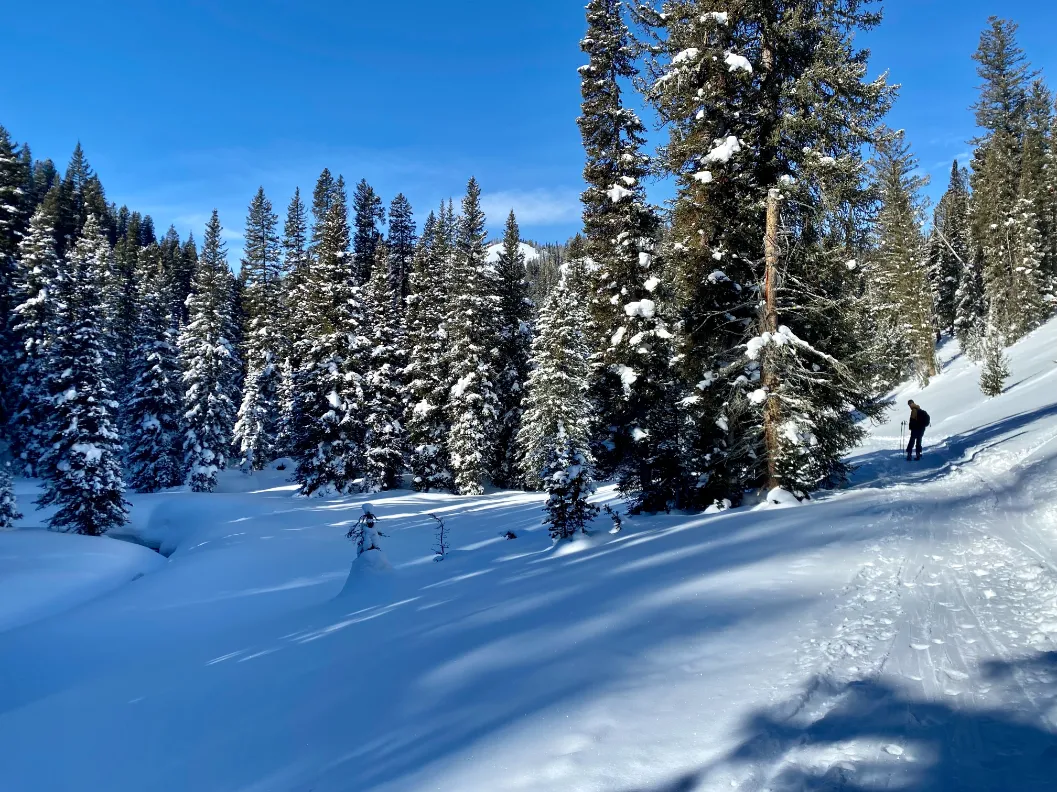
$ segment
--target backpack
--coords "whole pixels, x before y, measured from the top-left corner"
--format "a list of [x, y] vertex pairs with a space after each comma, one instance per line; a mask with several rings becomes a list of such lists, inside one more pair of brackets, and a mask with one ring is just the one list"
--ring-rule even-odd
[[928, 413], [924, 409], [919, 409], [919, 420], [923, 429], [929, 427], [931, 423], [931, 419]]

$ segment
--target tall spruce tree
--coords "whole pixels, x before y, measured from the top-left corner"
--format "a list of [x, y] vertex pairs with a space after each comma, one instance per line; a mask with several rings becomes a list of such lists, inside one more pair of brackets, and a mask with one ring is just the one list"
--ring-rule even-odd
[[517, 441], [522, 415], [525, 384], [528, 378], [532, 335], [533, 307], [528, 295], [524, 254], [521, 249], [520, 230], [512, 210], [507, 220], [503, 244], [495, 265], [495, 276], [498, 293], [499, 326], [497, 372], [496, 384], [499, 402], [499, 417], [495, 442], [496, 456], [492, 464], [494, 482], [498, 487], [511, 488], [521, 486], [522, 480]]
[[352, 267], [354, 285], [363, 285], [370, 281], [373, 264], [376, 258], [378, 245], [384, 238], [378, 227], [385, 222], [385, 210], [383, 202], [366, 180], [361, 180], [356, 186], [353, 197], [354, 227]]
[[282, 419], [281, 392], [281, 362], [289, 356], [282, 320], [282, 250], [277, 231], [278, 219], [263, 189], [259, 189], [249, 208], [246, 226], [244, 256], [242, 260], [243, 300], [247, 316], [245, 354], [247, 367], [243, 397], [234, 429], [235, 444], [241, 455], [241, 465], [248, 470], [261, 470], [279, 455], [279, 437]]
[[189, 321], [179, 338], [184, 394], [184, 469], [193, 492], [212, 492], [216, 486], [218, 472], [226, 468], [237, 411], [238, 397], [236, 387], [241, 367], [236, 347], [230, 337], [233, 326], [233, 278], [228, 265], [218, 214], [215, 209], [207, 226], [202, 250], [197, 262], [191, 294], [188, 299]]
[[[874, 355], [886, 357], [893, 375], [886, 384], [890, 387], [901, 382], [912, 370], [924, 385], [938, 372], [934, 335], [936, 324], [933, 313], [933, 296], [928, 277], [925, 239], [921, 232], [925, 210], [919, 193], [928, 179], [918, 175], [918, 163], [900, 133], [881, 146], [874, 169], [881, 205], [876, 224], [874, 249], [869, 267], [869, 284], [872, 300], [871, 311], [881, 331], [876, 340], [881, 344]], [[910, 363], [911, 371], [899, 370], [902, 361]]]
[[406, 300], [410, 293], [410, 280], [413, 269], [416, 249], [416, 227], [410, 202], [403, 194], [398, 194], [390, 204], [388, 220], [388, 257], [390, 288], [398, 298], [398, 307], [403, 312], [406, 308]]
[[166, 293], [163, 255], [160, 246], [152, 245], [142, 250], [136, 275], [136, 328], [129, 364], [129, 393], [123, 410], [125, 418], [126, 462], [129, 486], [139, 492], [152, 492], [182, 484], [184, 479], [181, 430], [182, 400], [180, 367], [171, 318], [171, 307]]
[[414, 488], [421, 491], [450, 490], [454, 487], [447, 450], [448, 442], [447, 404], [449, 395], [445, 353], [447, 336], [444, 323], [447, 306], [447, 270], [449, 263], [447, 237], [447, 209], [442, 205], [439, 216], [432, 213], [428, 216], [417, 246], [407, 305], [408, 364], [403, 374], [408, 396], [406, 421], [409, 463]]
[[12, 395], [11, 390], [16, 378], [16, 344], [9, 318], [14, 307], [16, 261], [20, 242], [25, 231], [25, 188], [31, 173], [26, 169], [5, 128], [0, 125], [0, 428], [6, 425]]
[[377, 259], [372, 269], [371, 281], [366, 288], [364, 300], [367, 320], [365, 335], [369, 340], [369, 349], [365, 360], [366, 370], [364, 381], [365, 435], [364, 446], [364, 490], [369, 491], [382, 491], [399, 488], [404, 467], [406, 436], [403, 424], [404, 403], [403, 394], [403, 374], [406, 364], [405, 336], [400, 296], [389, 276], [393, 266], [389, 259], [393, 254], [384, 242], [376, 248]]
[[295, 356], [299, 365], [293, 376], [292, 433], [293, 454], [297, 461], [296, 479], [305, 495], [350, 492], [363, 470], [364, 396], [362, 378], [364, 353], [367, 343], [364, 337], [364, 319], [359, 292], [353, 285], [350, 265], [350, 235], [344, 181], [339, 177], [331, 191], [329, 212], [323, 225], [308, 271], [303, 334], [296, 341]]
[[114, 419], [117, 407], [107, 381], [104, 339], [98, 329], [101, 310], [100, 286], [109, 263], [110, 246], [93, 214], [87, 217], [80, 237], [67, 256], [57, 283], [56, 307], [51, 326], [52, 341], [46, 352], [51, 411], [46, 424], [49, 438], [41, 463], [45, 481], [38, 505], [59, 507], [48, 521], [53, 530], [97, 536], [128, 522], [128, 503], [123, 499], [124, 487], [121, 472], [121, 443]]
[[47, 442], [44, 426], [51, 409], [46, 383], [48, 374], [46, 369], [47, 351], [53, 337], [51, 333], [56, 313], [57, 285], [60, 269], [60, 262], [55, 243], [56, 208], [54, 202], [46, 202], [36, 211], [19, 246], [18, 258], [13, 278], [13, 309], [9, 319], [11, 332], [16, 342], [10, 402], [11, 406], [9, 433], [12, 453], [21, 474], [31, 476], [38, 475], [38, 464]]
[[582, 195], [587, 254], [597, 264], [594, 321], [601, 350], [593, 393], [599, 408], [600, 433], [596, 445], [604, 469], [618, 471], [621, 487], [633, 511], [663, 511], [679, 503], [686, 484], [679, 445], [680, 433], [676, 385], [671, 367], [671, 333], [661, 315], [663, 286], [656, 254], [659, 220], [646, 201], [643, 183], [649, 165], [643, 153], [644, 127], [634, 112], [623, 106], [620, 81], [636, 74], [629, 34], [622, 16], [623, 3], [616, 0], [592, 0], [587, 7], [588, 32], [580, 44], [589, 62], [580, 68], [583, 110], [579, 123], [586, 154], [584, 177], [588, 187]]
[[[686, 218], [672, 244], [696, 250], [697, 269], [677, 281], [731, 281], [733, 289], [757, 288], [754, 316], [744, 316], [745, 303], [729, 303], [723, 294], [697, 301], [706, 312], [717, 299], [716, 318], [728, 332], [724, 346], [734, 349], [729, 333], [740, 334], [745, 354], [738, 359], [720, 354], [714, 366], [686, 378], [706, 395], [719, 385], [725, 391], [715, 403], [723, 409], [714, 422], [727, 436], [718, 444], [724, 470], [695, 469], [694, 474], [727, 481], [733, 501], [749, 486], [804, 491], [841, 482], [848, 471], [843, 457], [861, 436], [854, 410], [876, 416], [881, 409], [870, 393], [865, 340], [858, 335], [855, 306], [862, 274], [846, 266], [864, 247], [871, 196], [863, 177], [862, 149], [875, 142], [893, 92], [882, 79], [866, 81], [867, 54], [854, 48], [854, 35], [877, 25], [881, 17], [870, 0], [747, 0], [733, 7], [717, 1], [670, 0], [657, 12], [647, 8], [641, 16], [658, 34], [650, 97], [673, 129], [665, 168], [681, 179]], [[684, 313], [682, 335], [700, 332]], [[712, 351], [705, 340], [701, 368], [706, 368]], [[707, 256], [724, 264], [709, 276]]]
[[305, 297], [303, 290], [307, 281], [310, 261], [308, 245], [308, 224], [305, 206], [301, 199], [299, 189], [295, 189], [295, 193], [288, 206], [282, 241], [283, 254], [281, 300], [281, 325], [289, 347], [290, 355], [293, 351], [293, 340], [300, 336], [301, 320], [301, 305]]
[[963, 274], [963, 269], [971, 259], [970, 217], [969, 213], [970, 197], [967, 171], [955, 161], [952, 167], [949, 184], [933, 215], [933, 226], [929, 241], [930, 277], [935, 298], [935, 305], [939, 330], [954, 335], [958, 317], [958, 290]]
[[475, 179], [470, 179], [462, 204], [449, 279], [450, 290], [445, 323], [447, 342], [445, 355], [450, 393], [447, 408], [449, 426], [449, 450], [456, 490], [459, 494], [474, 495], [483, 493], [486, 480], [490, 477], [499, 405], [496, 384], [496, 353], [497, 301], [493, 279], [487, 269], [485, 246], [485, 217], [480, 204], [480, 188]]

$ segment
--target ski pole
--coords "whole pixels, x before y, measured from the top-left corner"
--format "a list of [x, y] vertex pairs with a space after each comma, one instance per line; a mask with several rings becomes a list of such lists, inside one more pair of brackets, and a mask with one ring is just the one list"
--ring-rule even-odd
[[902, 451], [904, 446], [903, 443], [905, 426], [907, 425], [905, 421], [901, 423], [901, 434], [900, 445], [899, 450]]

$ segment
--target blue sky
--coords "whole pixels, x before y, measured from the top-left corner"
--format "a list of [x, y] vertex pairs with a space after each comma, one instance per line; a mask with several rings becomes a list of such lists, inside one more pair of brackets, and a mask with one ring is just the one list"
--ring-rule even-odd
[[[50, 0], [5, 8], [0, 61], [0, 120], [17, 140], [29, 140], [37, 157], [52, 157], [62, 168], [79, 138], [112, 199], [153, 215], [161, 229], [172, 223], [199, 236], [210, 209], [217, 207], [236, 253], [247, 206], [258, 185], [264, 186], [281, 216], [296, 185], [309, 193], [322, 166], [343, 173], [349, 183], [366, 177], [387, 202], [399, 190], [410, 197], [419, 220], [444, 197], [460, 195], [471, 173], [483, 184], [492, 229], [497, 231], [511, 205], [520, 213], [524, 236], [542, 241], [564, 239], [577, 229], [582, 154], [576, 125], [583, 0], [533, 0], [527, 4], [485, 0], [370, 2], [363, 0], [185, 0], [181, 2]], [[976, 78], [970, 57], [989, 13], [998, 12], [1021, 22], [1021, 44], [1057, 87], [1057, 53], [1049, 42], [1057, 23], [1057, 4], [1035, 0], [889, 0], [884, 26], [867, 38], [876, 74], [886, 69], [904, 88], [889, 123], [903, 129], [941, 191], [952, 158], [967, 153]]]

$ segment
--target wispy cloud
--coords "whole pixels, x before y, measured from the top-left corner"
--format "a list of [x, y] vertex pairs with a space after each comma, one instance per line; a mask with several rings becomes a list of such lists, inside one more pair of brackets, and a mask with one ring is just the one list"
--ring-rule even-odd
[[496, 226], [501, 224], [512, 209], [521, 225], [530, 226], [560, 225], [576, 221], [581, 212], [579, 193], [574, 188], [538, 188], [530, 190], [510, 190], [487, 193], [482, 196], [482, 206], [488, 218], [490, 225]]

